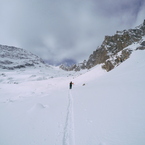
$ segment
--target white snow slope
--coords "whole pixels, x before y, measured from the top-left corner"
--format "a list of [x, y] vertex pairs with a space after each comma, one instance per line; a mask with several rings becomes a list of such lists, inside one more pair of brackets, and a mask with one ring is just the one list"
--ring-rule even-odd
[[[82, 75], [72, 72], [65, 72], [58, 69], [58, 68], [46, 70], [32, 70], [30, 69], [26, 71], [23, 70], [13, 71], [0, 70], [0, 145], [145, 145], [145, 50], [133, 52], [130, 58], [108, 73], [101, 69], [101, 66], [97, 66], [87, 72], [81, 72]], [[69, 91], [69, 82], [74, 81], [73, 89]]]

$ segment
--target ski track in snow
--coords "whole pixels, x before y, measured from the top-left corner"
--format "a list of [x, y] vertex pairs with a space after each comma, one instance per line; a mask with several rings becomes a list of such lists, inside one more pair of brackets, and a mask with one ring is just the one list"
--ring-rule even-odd
[[63, 140], [62, 144], [65, 145], [75, 145], [75, 139], [74, 124], [74, 119], [73, 104], [73, 98], [70, 90], [69, 92], [68, 97], [68, 102], [67, 113], [64, 127]]

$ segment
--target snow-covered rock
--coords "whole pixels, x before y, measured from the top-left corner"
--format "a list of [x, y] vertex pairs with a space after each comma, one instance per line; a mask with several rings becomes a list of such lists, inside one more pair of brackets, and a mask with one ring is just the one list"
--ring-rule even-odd
[[[106, 70], [106, 71], [110, 71], [111, 70], [120, 64], [127, 59], [128, 59], [132, 51], [132, 46], [134, 48], [133, 44], [136, 44], [136, 48], [138, 48], [139, 49], [133, 49], [136, 50], [140, 49], [140, 50], [144, 49], [145, 46], [143, 46], [145, 39], [144, 40], [145, 32], [145, 19], [144, 22], [140, 25], [137, 27], [133, 29], [125, 30], [121, 31], [117, 31], [115, 35], [111, 36], [105, 36], [105, 38], [101, 46], [100, 46], [90, 55], [88, 60], [84, 62], [77, 65], [74, 65], [70, 67], [61, 66], [61, 68], [65, 70], [71, 71], [73, 70], [78, 71], [82, 69], [89, 69], [99, 64], [102, 64], [102, 68]], [[118, 55], [119, 53], [120, 55], [120, 56]]]
[[0, 68], [5, 69], [11, 70], [21, 68], [33, 67], [34, 68], [43, 67], [47, 67], [47, 66], [42, 59], [35, 55], [30, 52], [27, 51], [23, 49], [11, 46], [1, 45], [0, 46]]

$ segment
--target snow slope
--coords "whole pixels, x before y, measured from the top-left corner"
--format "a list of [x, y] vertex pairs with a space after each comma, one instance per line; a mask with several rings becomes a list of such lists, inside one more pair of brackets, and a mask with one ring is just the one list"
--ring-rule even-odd
[[[145, 88], [144, 90], [145, 78], [144, 76], [145, 72], [145, 50], [140, 51], [134, 51], [129, 59], [108, 73], [101, 69], [101, 66], [97, 66], [88, 71], [80, 72], [76, 73], [72, 72], [65, 72], [57, 68], [53, 68], [37, 70], [22, 70], [12, 71], [0, 70], [0, 145], [144, 145], [145, 143], [145, 98]], [[72, 91], [68, 89], [70, 80], [74, 82]]]
[[43, 60], [37, 56], [33, 54], [32, 53], [20, 48], [14, 47], [12, 46], [0, 45], [0, 68], [10, 70], [12, 70], [24, 68], [26, 69], [27, 68], [31, 68], [50, 67], [46, 64], [45, 64]]

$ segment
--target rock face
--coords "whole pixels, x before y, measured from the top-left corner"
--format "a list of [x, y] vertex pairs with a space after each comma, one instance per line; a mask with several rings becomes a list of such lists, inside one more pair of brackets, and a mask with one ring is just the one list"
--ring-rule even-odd
[[144, 40], [141, 44], [141, 46], [137, 47], [137, 50], [145, 50], [145, 42]]
[[[132, 44], [138, 42], [139, 44], [143, 36], [145, 36], [145, 19], [143, 23], [144, 24], [142, 24], [134, 29], [125, 30], [121, 31], [117, 31], [115, 35], [113, 36], [105, 36], [105, 38], [101, 46], [100, 46], [90, 55], [88, 60], [81, 63], [77, 65], [74, 65], [70, 67], [60, 66], [62, 69], [70, 71], [73, 70], [78, 71], [82, 69], [89, 69], [97, 65], [98, 64], [102, 64], [102, 68], [108, 71], [112, 70], [113, 68], [121, 63], [127, 59], [128, 59], [132, 51], [132, 50], [127, 49], [125, 48]], [[139, 45], [142, 45], [135, 50], [139, 49], [141, 50], [145, 49], [145, 41], [144, 41]], [[118, 54], [119, 52], [119, 56]]]
[[37, 56], [31, 53], [24, 50], [25, 49], [17, 48], [12, 46], [0, 45], [0, 68], [5, 69], [11, 70], [21, 68], [31, 67], [35, 68], [37, 67], [46, 66], [43, 60]]

